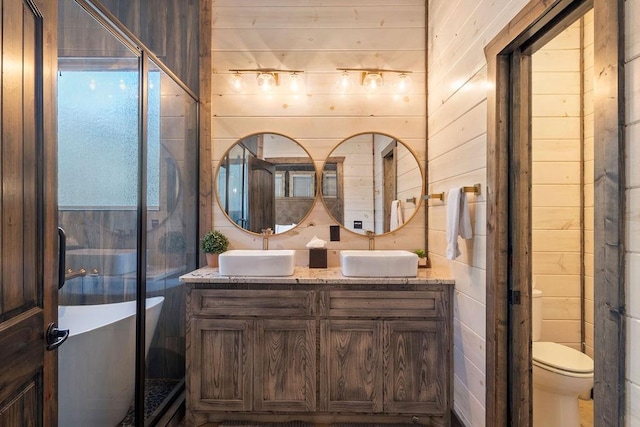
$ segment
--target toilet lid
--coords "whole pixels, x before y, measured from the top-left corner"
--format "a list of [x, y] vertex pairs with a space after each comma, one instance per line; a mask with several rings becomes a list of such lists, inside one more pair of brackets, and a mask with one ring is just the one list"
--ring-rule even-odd
[[590, 357], [579, 351], [561, 344], [550, 342], [533, 342], [532, 357], [534, 361], [554, 368], [569, 372], [580, 373], [592, 373], [594, 368], [593, 361]]

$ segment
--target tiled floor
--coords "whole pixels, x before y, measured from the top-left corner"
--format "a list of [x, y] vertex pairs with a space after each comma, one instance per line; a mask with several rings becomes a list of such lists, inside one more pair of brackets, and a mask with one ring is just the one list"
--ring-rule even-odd
[[593, 420], [594, 416], [593, 415], [593, 400], [579, 400], [580, 423], [581, 427], [593, 427], [594, 423]]
[[[178, 380], [164, 379], [145, 379], [145, 418], [147, 418], [155, 411], [174, 388], [178, 382]], [[134, 409], [132, 404], [124, 420], [120, 423], [118, 427], [132, 427], [134, 424]]]

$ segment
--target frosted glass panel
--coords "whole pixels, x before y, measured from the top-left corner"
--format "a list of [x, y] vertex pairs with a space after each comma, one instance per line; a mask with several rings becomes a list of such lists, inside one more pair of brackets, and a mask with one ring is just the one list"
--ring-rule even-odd
[[[58, 79], [59, 201], [61, 208], [132, 209], [137, 206], [139, 118], [139, 73], [135, 71], [62, 71]], [[159, 205], [159, 117], [160, 103], [159, 90], [149, 90], [148, 118], [148, 204], [152, 207]], [[159, 73], [149, 73], [150, 87], [160, 88]]]

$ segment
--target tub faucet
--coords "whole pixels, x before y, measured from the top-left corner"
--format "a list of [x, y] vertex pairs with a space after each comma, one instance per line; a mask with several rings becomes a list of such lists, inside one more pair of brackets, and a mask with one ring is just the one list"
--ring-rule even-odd
[[263, 242], [262, 249], [264, 250], [268, 250], [268, 241], [269, 237], [273, 234], [273, 232], [271, 228], [261, 229], [261, 233], [263, 237]]
[[375, 232], [371, 230], [366, 230], [366, 236], [368, 237], [369, 241], [369, 250], [375, 250]]

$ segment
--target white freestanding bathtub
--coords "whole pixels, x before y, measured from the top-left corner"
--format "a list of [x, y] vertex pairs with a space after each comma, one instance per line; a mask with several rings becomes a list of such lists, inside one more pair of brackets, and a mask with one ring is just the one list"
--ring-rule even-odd
[[[59, 329], [70, 329], [69, 339], [58, 348], [59, 386], [59, 427], [73, 426], [112, 427], [118, 424], [126, 415], [134, 396], [135, 384], [135, 323], [136, 301], [96, 305], [59, 306]], [[163, 303], [165, 297], [154, 297], [146, 299], [146, 328], [145, 351], [146, 356], [153, 337]]]

